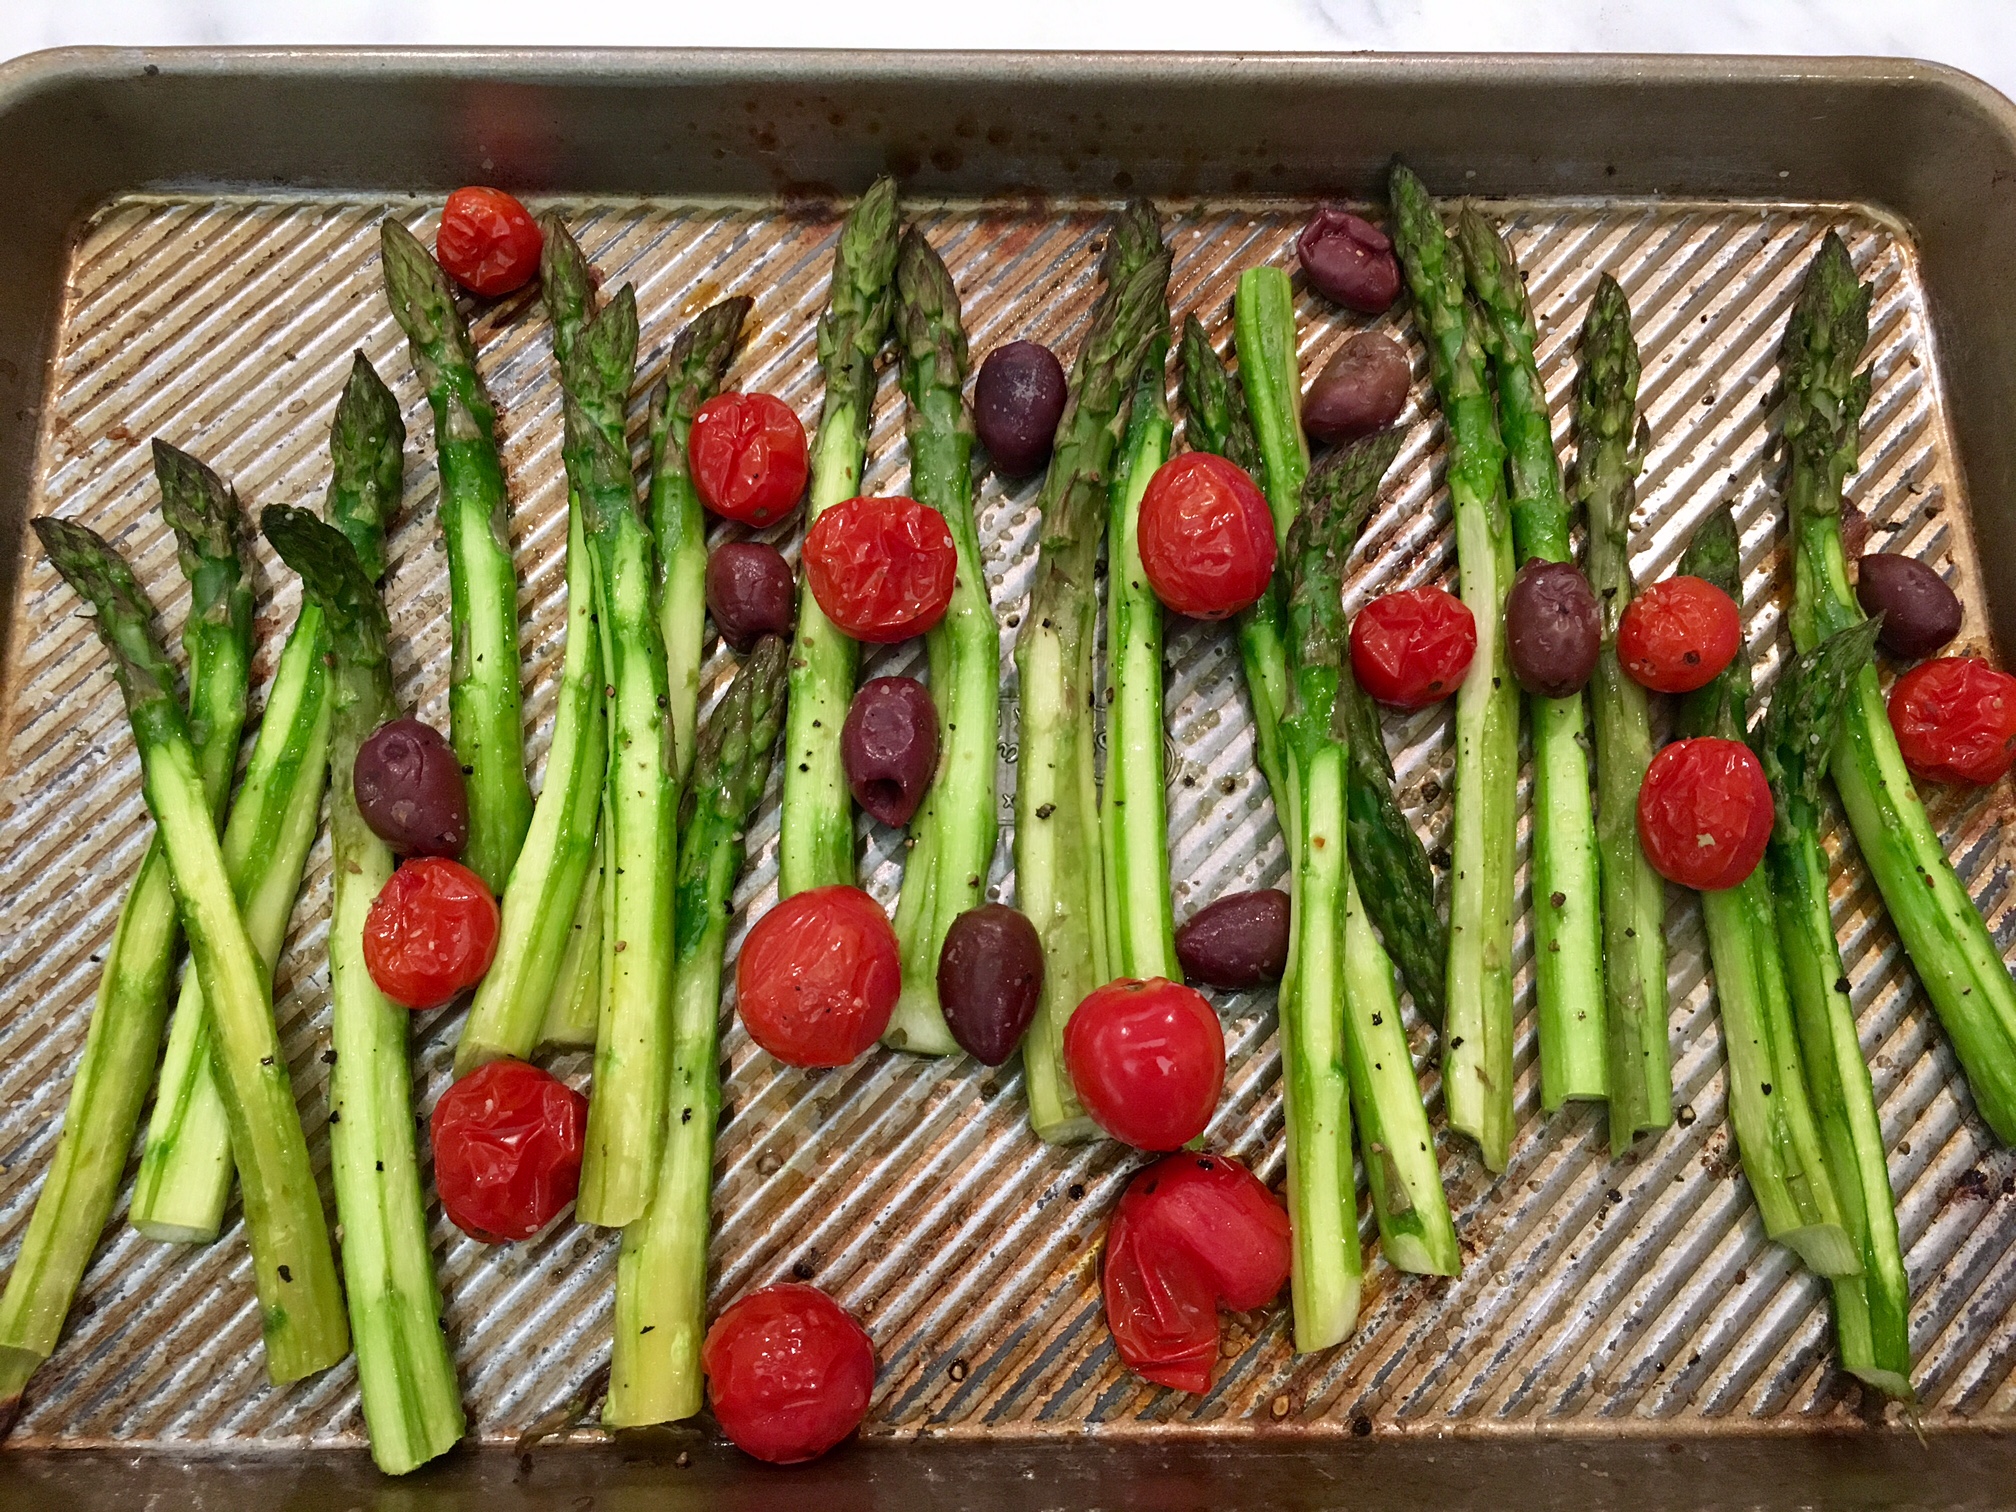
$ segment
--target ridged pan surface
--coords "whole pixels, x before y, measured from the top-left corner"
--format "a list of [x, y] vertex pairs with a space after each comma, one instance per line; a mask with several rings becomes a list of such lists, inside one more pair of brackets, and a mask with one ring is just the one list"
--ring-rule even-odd
[[[870, 1433], [947, 1436], [1637, 1428], [1665, 1433], [1845, 1420], [1865, 1409], [1835, 1369], [1826, 1292], [1762, 1233], [1725, 1124], [1725, 1063], [1697, 906], [1675, 893], [1668, 914], [1677, 1126], [1613, 1163], [1600, 1110], [1540, 1112], [1527, 934], [1519, 935], [1518, 1131], [1508, 1172], [1492, 1179], [1463, 1140], [1441, 1137], [1441, 1164], [1464, 1244], [1460, 1279], [1401, 1277], [1382, 1262], [1367, 1217], [1364, 1316], [1347, 1345], [1309, 1358], [1291, 1353], [1284, 1304], [1227, 1323], [1217, 1384], [1201, 1398], [1147, 1388], [1122, 1369], [1101, 1316], [1097, 1269], [1104, 1218], [1138, 1159], [1114, 1144], [1047, 1148], [1029, 1134], [1018, 1071], [878, 1051], [839, 1071], [794, 1071], [755, 1048], [723, 1003], [724, 1122], [716, 1161], [714, 1305], [779, 1278], [815, 1280], [866, 1321], [882, 1362]], [[413, 202], [220, 199], [121, 200], [93, 220], [75, 248], [31, 508], [88, 521], [128, 551], [175, 631], [187, 602], [148, 470], [151, 435], [197, 452], [233, 480], [249, 506], [321, 502], [329, 416], [353, 348], [366, 352], [402, 399], [409, 428], [406, 499], [389, 577], [400, 698], [445, 728], [449, 627], [429, 417], [380, 287], [376, 224], [389, 211], [431, 240], [431, 211]], [[1729, 498], [1744, 528], [1746, 622], [1765, 682], [1781, 654], [1788, 581], [1774, 434], [1776, 350], [1797, 283], [1825, 228], [1838, 226], [1876, 290], [1864, 466], [1849, 487], [1879, 541], [1935, 562], [1970, 602], [1966, 637], [1986, 647], [1967, 518], [1914, 249], [1901, 229], [1855, 207], [1657, 202], [1494, 205], [1527, 271], [1563, 456], [1577, 335], [1597, 273], [1616, 275], [1633, 303], [1652, 438], [1633, 543], [1641, 581], [1671, 572], [1694, 520]], [[0, 1268], [12, 1262], [54, 1144], [117, 906], [149, 835], [133, 747], [106, 661], [75, 599], [37, 554], [21, 579], [0, 818]], [[1994, 1149], [1837, 814], [1834, 910], [1883, 1116], [1913, 1292], [1912, 1338], [1927, 1424], [2008, 1416], [2016, 1405], [2016, 1162]], [[353, 1364], [287, 1390], [267, 1386], [241, 1223], [203, 1250], [156, 1247], [125, 1228], [123, 1198], [57, 1354], [37, 1378], [19, 1436], [30, 1444], [354, 1446], [363, 1433]], [[757, 313], [730, 382], [781, 394], [811, 425], [821, 399], [814, 341], [836, 230], [835, 208], [661, 204], [561, 204], [609, 288], [633, 280], [644, 319], [639, 399], [685, 318], [727, 292], [754, 294]], [[500, 1442], [571, 1397], [609, 1356], [615, 1236], [565, 1222], [531, 1244], [487, 1249], [455, 1231], [434, 1207], [433, 1240], [472, 1425]], [[1284, 869], [1228, 630], [1179, 622], [1168, 637], [1170, 801], [1178, 917], [1225, 891], [1279, 881]], [[529, 750], [543, 761], [565, 626], [560, 398], [543, 308], [530, 292], [480, 311], [480, 364], [499, 405], [521, 582]], [[1074, 351], [1091, 301], [1104, 209], [1020, 202], [917, 210], [961, 287], [975, 356], [1018, 336]], [[1361, 551], [1348, 598], [1454, 574], [1439, 421], [1411, 335], [1416, 374], [1406, 446]], [[1224, 339], [1236, 273], [1261, 261], [1288, 264], [1301, 206], [1168, 206], [1176, 316], [1194, 310]], [[276, 985], [277, 1010], [327, 1200], [327, 840], [316, 849]], [[1221, 998], [1232, 1067], [1210, 1142], [1282, 1180], [1282, 1086], [1271, 993]], [[1037, 486], [986, 480], [979, 521], [1003, 637], [1002, 817], [1010, 820], [1016, 734], [1011, 639], [1031, 579]], [[2012, 930], [2001, 790], [1932, 794], [1934, 822], [2001, 940]], [[1406, 806], [1436, 848], [1448, 824], [1449, 722], [1434, 713], [1387, 722]], [[775, 783], [751, 837], [731, 946], [775, 897]], [[416, 1106], [424, 1112], [446, 1086], [460, 1011], [415, 1016]], [[865, 488], [904, 488], [903, 399], [884, 372]], [[299, 602], [296, 584], [261, 544], [261, 683]], [[1298, 298], [1305, 374], [1364, 323], [1304, 290]], [[902, 837], [865, 824], [865, 885], [894, 900]], [[1413, 1025], [1424, 1090], [1441, 1123], [1433, 1041]], [[1005, 828], [993, 882], [1012, 898]], [[910, 667], [908, 649], [871, 661], [871, 671]]]

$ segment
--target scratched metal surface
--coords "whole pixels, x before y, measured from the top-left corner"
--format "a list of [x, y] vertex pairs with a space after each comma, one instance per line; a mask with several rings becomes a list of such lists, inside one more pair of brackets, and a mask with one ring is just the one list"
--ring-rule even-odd
[[[821, 1283], [868, 1323], [882, 1359], [872, 1434], [980, 1435], [1636, 1429], [1672, 1434], [1742, 1425], [1811, 1426], [1861, 1410], [1834, 1370], [1825, 1293], [1762, 1236], [1724, 1128], [1724, 1063], [1696, 907], [1676, 899], [1669, 910], [1677, 1127], [1612, 1164], [1599, 1112], [1539, 1113], [1526, 938], [1520, 938], [1519, 1128], [1509, 1172], [1492, 1180], [1461, 1140], [1440, 1145], [1467, 1262], [1455, 1281], [1399, 1276], [1378, 1260], [1368, 1222], [1365, 1314], [1348, 1345], [1310, 1358], [1290, 1354], [1284, 1306], [1228, 1325], [1218, 1385], [1199, 1399], [1147, 1389], [1121, 1370], [1099, 1315], [1096, 1262], [1102, 1219], [1136, 1161], [1116, 1146], [1046, 1149], [1027, 1133], [1017, 1072], [882, 1053], [823, 1074], [779, 1067], [729, 1024], [713, 1247], [715, 1300], [794, 1274]], [[390, 578], [400, 693], [424, 717], [444, 722], [448, 636], [429, 421], [378, 285], [375, 222], [389, 209], [428, 234], [428, 211], [409, 202], [134, 199], [104, 210], [75, 247], [33, 502], [114, 534], [178, 624], [185, 598], [151, 488], [145, 441], [157, 433], [210, 459], [253, 505], [320, 501], [327, 419], [352, 348], [366, 351], [402, 398], [412, 438]], [[1562, 446], [1575, 337], [1596, 272], [1612, 271], [1633, 298], [1652, 436], [1634, 558], [1643, 578], [1671, 571], [1692, 519], [1730, 497], [1744, 526], [1747, 624], [1767, 675], [1784, 642], [1771, 406], [1777, 341], [1797, 278], [1824, 227], [1840, 226], [1877, 290], [1866, 463], [1851, 492], [1891, 544], [1935, 561], [1971, 601], [1967, 635], [1985, 644], [1966, 517], [1913, 250], [1897, 229], [1851, 207], [1648, 203], [1500, 206], [1528, 271]], [[0, 1268], [12, 1262], [54, 1141], [119, 898], [148, 836], [135, 757], [110, 675], [75, 601], [38, 558], [23, 577], [0, 798]], [[2010, 1416], [2016, 1320], [2016, 1163], [1991, 1148], [1851, 844], [1834, 877], [1835, 910], [1883, 1112], [1913, 1289], [1912, 1337], [1928, 1423]], [[123, 1200], [59, 1351], [37, 1379], [19, 1437], [33, 1443], [193, 1446], [354, 1445], [363, 1432], [352, 1366], [285, 1390], [266, 1385], [241, 1228], [201, 1251], [153, 1247], [123, 1227]], [[757, 295], [755, 325], [732, 382], [781, 393], [810, 423], [819, 403], [813, 336], [835, 231], [831, 210], [663, 204], [562, 205], [608, 283], [635, 281], [644, 323], [640, 395], [684, 317], [726, 291]], [[608, 1356], [613, 1236], [566, 1224], [521, 1247], [488, 1250], [454, 1232], [434, 1209], [433, 1237], [472, 1425], [502, 1441], [571, 1395]], [[1190, 624], [1170, 634], [1171, 802], [1179, 916], [1228, 888], [1278, 879], [1281, 847], [1257, 776], [1230, 635]], [[559, 399], [541, 307], [528, 294], [477, 319], [482, 368], [499, 403], [521, 580], [530, 753], [543, 760], [564, 626]], [[1100, 212], [1019, 204], [920, 212], [962, 287], [976, 355], [1015, 336], [1073, 349], [1089, 303]], [[1436, 422], [1417, 345], [1411, 434], [1348, 593], [1448, 577], [1453, 565]], [[1171, 207], [1175, 305], [1223, 333], [1237, 270], [1287, 258], [1295, 207]], [[326, 1183], [327, 843], [314, 855], [275, 994], [311, 1142]], [[1280, 1179], [1283, 1121], [1271, 996], [1223, 999], [1232, 1070], [1211, 1141]], [[2006, 943], [2012, 927], [2000, 791], [1933, 806], [1961, 871]], [[1036, 487], [987, 480], [979, 509], [994, 601], [1009, 628], [1028, 585]], [[1435, 846], [1446, 823], [1447, 721], [1434, 714], [1388, 723], [1406, 803]], [[755, 827], [733, 940], [774, 896], [775, 788]], [[868, 468], [871, 490], [903, 487], [902, 401], [885, 374]], [[445, 1086], [457, 1015], [415, 1020], [416, 1099], [424, 1111]], [[299, 595], [262, 546], [262, 682]], [[1363, 323], [1302, 295], [1304, 370]], [[898, 836], [868, 833], [863, 877], [889, 899], [901, 874]], [[1003, 818], [1014, 758], [1012, 667], [1004, 653]], [[1415, 1024], [1423, 1087], [1440, 1119], [1431, 1043]]]

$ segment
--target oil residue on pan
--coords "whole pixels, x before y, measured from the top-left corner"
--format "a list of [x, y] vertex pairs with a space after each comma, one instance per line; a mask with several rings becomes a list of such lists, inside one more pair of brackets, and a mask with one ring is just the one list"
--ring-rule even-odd
[[[1218, 1385], [1201, 1399], [1147, 1389], [1120, 1368], [1099, 1314], [1096, 1259], [1103, 1218], [1134, 1161], [1115, 1145], [1046, 1149], [1028, 1134], [1017, 1072], [882, 1053], [829, 1073], [782, 1068], [729, 1027], [713, 1254], [717, 1302], [778, 1278], [814, 1279], [868, 1322], [884, 1364], [870, 1433], [964, 1436], [1305, 1428], [1333, 1432], [1639, 1424], [1665, 1434], [1852, 1413], [1857, 1394], [1836, 1380], [1824, 1290], [1762, 1235], [1725, 1129], [1723, 1057], [1692, 901], [1670, 914], [1677, 1127], [1613, 1165], [1599, 1111], [1541, 1117], [1531, 1035], [1529, 943], [1520, 938], [1519, 1132], [1509, 1172], [1492, 1181], [1460, 1140], [1441, 1150], [1467, 1267], [1453, 1282], [1396, 1275], [1369, 1249], [1365, 1316], [1344, 1348], [1297, 1360], [1280, 1311], [1233, 1320]], [[106, 209], [76, 246], [32, 510], [74, 515], [117, 538], [150, 584], [183, 592], [148, 477], [146, 439], [158, 433], [216, 464], [252, 507], [320, 499], [327, 417], [355, 347], [395, 383], [414, 436], [390, 576], [400, 697], [445, 723], [447, 599], [422, 401], [378, 286], [376, 203], [130, 199]], [[1913, 247], [1887, 222], [1847, 207], [1659, 204], [1501, 206], [1542, 326], [1541, 363], [1565, 447], [1574, 340], [1597, 272], [1617, 275], [1634, 304], [1652, 435], [1635, 546], [1641, 579], [1670, 572], [1693, 520], [1730, 498], [1744, 530], [1749, 632], [1775, 670], [1786, 590], [1772, 432], [1776, 347], [1797, 281], [1824, 228], [1838, 226], [1875, 289], [1873, 397], [1853, 497], [1883, 543], [1935, 562], [1969, 599], [1968, 637], [1983, 639], [1978, 588]], [[40, 558], [24, 574], [0, 829], [0, 1266], [11, 1261], [52, 1148], [118, 901], [148, 836], [133, 749], [103, 655]], [[1934, 1418], [2006, 1416], [2016, 1314], [2016, 1167], [1969, 1117], [1953, 1060], [1849, 844], [1835, 882], [1835, 909], [1885, 1122], [1913, 1291], [1918, 1382]], [[198, 1252], [151, 1246], [123, 1227], [123, 1207], [18, 1432], [27, 1443], [351, 1445], [363, 1438], [352, 1366], [286, 1391], [267, 1387], [241, 1233]], [[729, 380], [817, 413], [814, 339], [835, 225], [751, 209], [561, 205], [606, 279], [638, 284], [647, 379], [685, 316], [727, 291], [756, 295], [754, 334]], [[607, 1359], [614, 1236], [566, 1224], [526, 1245], [489, 1250], [459, 1235], [435, 1209], [431, 1222], [472, 1423], [500, 1442], [567, 1398]], [[1172, 844], [1179, 913], [1283, 872], [1227, 632], [1185, 623], [1170, 634]], [[543, 313], [529, 293], [485, 310], [475, 325], [511, 472], [533, 757], [546, 747], [564, 615], [559, 396]], [[936, 210], [921, 217], [962, 288], [976, 354], [1019, 336], [1073, 350], [1087, 310], [1101, 211]], [[1348, 589], [1353, 609], [1374, 589], [1448, 577], [1453, 567], [1438, 431], [1417, 347], [1411, 435]], [[1300, 206], [1172, 207], [1173, 304], [1221, 332], [1238, 269], [1288, 258]], [[326, 840], [317, 851], [276, 991], [286, 1047], [326, 1182]], [[1225, 1000], [1232, 1065], [1212, 1141], [1280, 1180], [1282, 1121], [1271, 996]], [[1933, 818], [1994, 928], [2010, 927], [1997, 791], [1933, 795]], [[987, 481], [980, 514], [995, 606], [1011, 628], [1029, 581], [1036, 487]], [[1433, 713], [1389, 724], [1403, 798], [1437, 845], [1446, 820], [1447, 722]], [[775, 793], [755, 824], [735, 934], [774, 897]], [[904, 483], [900, 396], [884, 380], [866, 488]], [[453, 1017], [415, 1019], [421, 1110], [446, 1086]], [[1365, 322], [1301, 295], [1305, 373]], [[294, 610], [295, 580], [266, 559], [262, 675]], [[894, 898], [900, 836], [868, 835], [865, 881]], [[1003, 764], [1013, 764], [1013, 667], [1004, 653]], [[1428, 1037], [1413, 1025], [1431, 1105], [1439, 1102]], [[431, 236], [426, 210], [390, 207]], [[909, 649], [869, 668], [902, 671]]]

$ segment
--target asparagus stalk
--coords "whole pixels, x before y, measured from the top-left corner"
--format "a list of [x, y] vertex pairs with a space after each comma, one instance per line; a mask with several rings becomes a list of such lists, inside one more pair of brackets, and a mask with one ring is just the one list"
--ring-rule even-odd
[[1513, 541], [1506, 500], [1506, 457], [1482, 350], [1482, 317], [1466, 302], [1461, 263], [1432, 198], [1413, 172], [1396, 162], [1390, 175], [1395, 244], [1414, 303], [1415, 317], [1429, 351], [1431, 377], [1443, 409], [1449, 449], [1448, 482], [1453, 504], [1462, 598], [1475, 619], [1478, 649], [1457, 698], [1449, 953], [1444, 1026], [1444, 1097], [1451, 1126], [1477, 1140], [1487, 1169], [1504, 1170], [1513, 1131], [1512, 951], [1518, 714], [1517, 689], [1507, 663], [1503, 627], [1504, 602], [1513, 574]]
[[97, 631], [111, 653], [142, 759], [144, 792], [166, 854], [183, 927], [214, 1029], [252, 1253], [270, 1376], [277, 1383], [299, 1378], [339, 1361], [349, 1348], [340, 1287], [261, 961], [238, 913], [216, 833], [215, 814], [168, 663], [151, 632], [152, 606], [123, 558], [96, 534], [70, 522], [45, 518], [34, 523], [54, 566], [97, 611]]
[[[875, 396], [875, 362], [889, 331], [894, 304], [893, 278], [898, 246], [897, 200], [894, 179], [879, 178], [847, 216], [838, 238], [828, 308], [819, 325], [819, 353], [825, 381], [824, 405], [813, 446], [807, 526], [826, 508], [854, 496], [859, 490]], [[808, 586], [801, 590], [793, 647], [779, 857], [779, 887], [782, 898], [814, 887], [855, 882], [854, 833], [850, 799], [840, 757], [840, 735], [854, 688], [857, 646], [828, 621]]]
[[[1912, 962], [1953, 1044], [1984, 1120], [2004, 1144], [2016, 1143], [2016, 984], [1925, 813], [1896, 744], [1876, 671], [1862, 669], [1843, 717], [1830, 771], [1856, 838]], [[1788, 494], [1795, 567], [1795, 600], [1790, 619], [1794, 643], [1802, 653], [1863, 617], [1848, 580], [1840, 529], [1842, 484], [1857, 462], [1860, 417], [1869, 395], [1869, 375], [1854, 372], [1866, 341], [1870, 290], [1858, 282], [1844, 244], [1830, 231], [1807, 276], [1787, 329], [1781, 356], [1786, 392], [1783, 432], [1790, 461]]]
[[[1579, 692], [1566, 698], [1529, 697], [1535, 768], [1532, 875], [1535, 971], [1543, 1107], [1553, 1110], [1570, 1100], [1601, 1100], [1607, 1095], [1605, 1006], [1601, 974], [1600, 889], [1583, 698]], [[1474, 207], [1463, 207], [1457, 236], [1497, 394], [1499, 420], [1508, 453], [1509, 506], [1516, 561], [1571, 562], [1570, 509], [1554, 447], [1545, 391], [1535, 362], [1536, 328], [1518, 264], [1506, 242]]]
[[1644, 423], [1637, 418], [1639, 353], [1630, 331], [1630, 311], [1621, 288], [1607, 274], [1600, 277], [1580, 339], [1582, 366], [1576, 392], [1576, 495], [1587, 506], [1589, 578], [1602, 609], [1602, 644], [1592, 686], [1599, 791], [1597, 829], [1601, 872], [1607, 1080], [1611, 1153], [1621, 1156], [1639, 1132], [1669, 1126], [1672, 1117], [1664, 929], [1665, 886], [1643, 853], [1636, 830], [1636, 800], [1653, 752], [1646, 691], [1624, 673], [1615, 651], [1618, 626], [1632, 596], [1629, 525], [1644, 448]]
[[[149, 845], [120, 912], [55, 1155], [0, 1301], [0, 1436], [4, 1436], [30, 1375], [52, 1353], [98, 1238], [109, 1220], [159, 1047], [179, 923], [164, 844], [158, 833]], [[252, 595], [239, 551], [237, 499], [203, 464], [157, 440], [154, 459], [165, 512], [177, 534], [178, 558], [193, 593], [182, 641], [190, 664], [190, 728], [205, 796], [216, 818], [226, 804], [245, 713], [251, 659]]]
[[570, 933], [539, 1029], [539, 1044], [559, 1048], [593, 1048], [597, 1037], [602, 988], [602, 902], [604, 887], [604, 855], [602, 833], [598, 826], [589, 872], [580, 891]]
[[926, 636], [931, 686], [942, 734], [939, 768], [910, 830], [910, 843], [895, 920], [904, 983], [883, 1043], [920, 1053], [949, 1054], [957, 1051], [937, 1001], [936, 967], [945, 936], [957, 915], [981, 903], [999, 828], [996, 798], [1000, 631], [991, 607], [974, 515], [971, 463], [974, 428], [961, 396], [967, 371], [967, 346], [956, 287], [938, 254], [914, 226], [901, 239], [896, 269], [896, 335], [906, 396], [912, 496], [944, 515], [959, 557], [953, 597], [945, 617]]
[[630, 1427], [691, 1417], [702, 1405], [700, 1349], [704, 1333], [713, 1141], [719, 1114], [716, 1038], [724, 951], [735, 883], [744, 863], [744, 833], [766, 783], [782, 718], [790, 651], [783, 640], [768, 636], [759, 642], [708, 721], [700, 741], [681, 817], [671, 1081], [674, 1111], [656, 1192], [647, 1214], [625, 1230], [618, 1265], [614, 1347], [604, 1421], [612, 1427]]
[[476, 370], [474, 349], [444, 274], [435, 259], [403, 225], [389, 218], [381, 225], [381, 247], [388, 302], [409, 342], [413, 361], [432, 405], [440, 479], [439, 513], [449, 566], [453, 647], [450, 680], [451, 741], [467, 775], [471, 831], [463, 861], [496, 892], [502, 893], [530, 823], [532, 806], [523, 753], [516, 577], [508, 531], [506, 486], [495, 434], [495, 412]]

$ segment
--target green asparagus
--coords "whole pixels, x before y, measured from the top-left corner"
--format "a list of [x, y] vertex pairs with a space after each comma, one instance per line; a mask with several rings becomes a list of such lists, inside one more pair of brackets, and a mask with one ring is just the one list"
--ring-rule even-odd
[[538, 1038], [541, 1045], [562, 1049], [592, 1048], [596, 1042], [601, 997], [602, 931], [602, 903], [604, 887], [603, 832], [598, 828], [590, 869], [581, 889], [568, 940], [544, 1012]]

